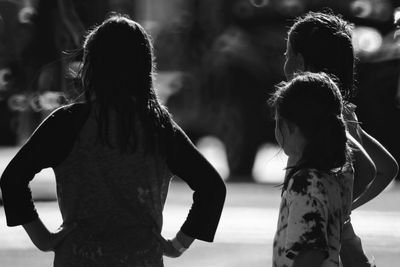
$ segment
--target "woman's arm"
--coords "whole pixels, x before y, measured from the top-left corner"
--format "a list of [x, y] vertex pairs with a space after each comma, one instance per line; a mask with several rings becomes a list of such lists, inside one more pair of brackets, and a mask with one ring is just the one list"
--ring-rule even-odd
[[318, 250], [305, 250], [298, 254], [294, 259], [292, 267], [306, 267], [304, 266], [311, 267], [320, 267], [322, 264], [326, 256], [326, 253], [322, 251]]
[[174, 128], [170, 143], [167, 149], [167, 159], [168, 165], [173, 174], [176, 175], [186, 182], [193, 191], [193, 203], [186, 220], [182, 226], [180, 231], [177, 237], [183, 245], [190, 245], [190, 241], [189, 237], [205, 241], [212, 242], [219, 222], [225, 199], [226, 193], [226, 187], [221, 177], [211, 165], [201, 154], [178, 125], [174, 124]]
[[356, 106], [350, 103], [348, 103], [345, 107], [343, 114], [345, 119], [348, 132], [347, 136], [353, 148], [355, 148], [353, 152], [354, 181], [353, 186], [353, 200], [357, 199], [367, 188], [369, 184], [373, 181], [376, 175], [376, 167], [368, 152], [364, 149], [363, 145], [361, 129], [360, 124], [357, 117], [355, 112]]
[[353, 186], [353, 199], [357, 199], [366, 189], [373, 180], [376, 174], [376, 170], [375, 165], [370, 156], [366, 151], [362, 145], [350, 134], [347, 134], [348, 138], [350, 141], [352, 146], [355, 148], [353, 154], [354, 179]]
[[393, 157], [385, 148], [382, 144], [381, 144], [374, 138], [360, 128], [361, 132], [362, 144], [365, 149], [372, 159], [376, 167], [376, 175], [372, 182], [368, 187], [361, 195], [360, 197], [356, 198], [353, 204], [353, 209], [354, 209], [366, 203], [381, 193], [396, 176], [398, 172], [399, 167], [396, 161]]

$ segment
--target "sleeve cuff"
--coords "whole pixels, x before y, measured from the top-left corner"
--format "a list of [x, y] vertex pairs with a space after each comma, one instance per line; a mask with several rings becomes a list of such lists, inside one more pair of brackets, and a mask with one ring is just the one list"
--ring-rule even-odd
[[7, 226], [12, 227], [23, 225], [34, 221], [38, 219], [39, 217], [36, 211], [35, 210], [32, 214], [26, 215], [23, 217], [17, 217], [16, 215], [14, 219], [13, 216], [11, 216], [7, 217]]

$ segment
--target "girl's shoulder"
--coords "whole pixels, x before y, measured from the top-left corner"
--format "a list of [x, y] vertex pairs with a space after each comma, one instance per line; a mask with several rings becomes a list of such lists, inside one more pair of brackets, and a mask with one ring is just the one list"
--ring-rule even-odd
[[53, 111], [50, 116], [57, 117], [59, 117], [67, 115], [78, 115], [78, 113], [84, 112], [88, 112], [89, 110], [90, 109], [88, 104], [81, 102], [75, 102], [77, 103], [73, 103], [62, 106]]
[[64, 125], [68, 125], [71, 122], [76, 121], [80, 121], [81, 119], [85, 119], [89, 113], [90, 109], [88, 104], [84, 103], [74, 103], [66, 105], [60, 107], [56, 109], [43, 121], [41, 126], [47, 126], [47, 125], [55, 127]]
[[90, 109], [87, 104], [83, 103], [74, 103], [72, 104], [66, 105], [58, 108], [45, 118], [37, 128], [32, 135], [30, 139], [41, 139], [45, 140], [52, 136], [56, 136], [65, 137], [65, 135], [69, 135], [70, 132], [80, 127], [86, 120], [88, 114]]
[[292, 191], [295, 193], [299, 193], [303, 194], [313, 190], [314, 187], [321, 187], [323, 179], [330, 175], [317, 169], [313, 168], [302, 168], [293, 174], [289, 181], [288, 186], [288, 190]]
[[306, 196], [309, 198], [313, 198], [318, 199], [321, 201], [325, 201], [331, 193], [336, 191], [340, 189], [340, 184], [338, 180], [334, 175], [317, 169], [311, 168], [303, 168], [295, 173], [290, 179], [288, 185], [288, 194], [289, 198], [295, 198], [299, 196]]

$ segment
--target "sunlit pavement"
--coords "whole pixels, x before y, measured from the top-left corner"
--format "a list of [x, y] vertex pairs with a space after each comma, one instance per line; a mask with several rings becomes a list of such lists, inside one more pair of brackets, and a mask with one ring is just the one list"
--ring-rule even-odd
[[[227, 183], [228, 193], [225, 207], [215, 239], [215, 243], [197, 242], [179, 259], [165, 259], [165, 266], [189, 266], [194, 267], [215, 266], [228, 267], [242, 266], [246, 267], [271, 266], [272, 239], [275, 231], [280, 196], [279, 189], [268, 184], [238, 183]], [[400, 258], [400, 186], [393, 186], [373, 201], [353, 212], [352, 218], [355, 229], [362, 239], [364, 247], [370, 257], [374, 256], [378, 267], [394, 267]], [[0, 209], [0, 267], [37, 266], [51, 266], [53, 254], [41, 252], [35, 249], [21, 227], [8, 228], [5, 224], [4, 210]], [[42, 219], [50, 229], [55, 230], [61, 224], [61, 218], [54, 197], [54, 178], [51, 171], [46, 170], [37, 176], [32, 184], [37, 209]], [[185, 218], [191, 203], [191, 191], [184, 182], [176, 181], [171, 184], [169, 195], [164, 212], [164, 226], [163, 235], [168, 238], [173, 237]], [[7, 152], [3, 148], [0, 152], [0, 172], [3, 168], [4, 154], [11, 155]], [[47, 199], [52, 201], [38, 201]]]

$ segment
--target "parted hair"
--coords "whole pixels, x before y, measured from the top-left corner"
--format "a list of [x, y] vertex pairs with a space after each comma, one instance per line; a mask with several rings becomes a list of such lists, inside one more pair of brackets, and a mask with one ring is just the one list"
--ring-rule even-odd
[[279, 119], [285, 120], [292, 123], [298, 127], [305, 140], [305, 146], [300, 160], [296, 166], [288, 166], [290, 169], [289, 174], [284, 184], [284, 189], [287, 185], [287, 180], [298, 170], [304, 168], [314, 168], [329, 173], [340, 171], [342, 167], [351, 161], [351, 152], [346, 134], [346, 128], [342, 114], [343, 108], [343, 102], [341, 94], [335, 82], [326, 73], [317, 73], [306, 72], [297, 74], [291, 81], [282, 83], [276, 87], [276, 90], [269, 100], [269, 104], [274, 110]]

